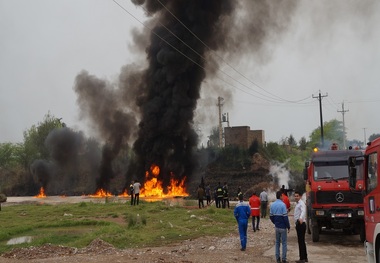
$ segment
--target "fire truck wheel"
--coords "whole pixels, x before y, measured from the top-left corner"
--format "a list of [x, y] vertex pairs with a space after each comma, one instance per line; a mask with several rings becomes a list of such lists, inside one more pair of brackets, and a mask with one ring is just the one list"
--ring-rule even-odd
[[312, 226], [312, 241], [315, 242], [319, 242], [319, 234], [320, 230], [318, 225], [314, 226]]

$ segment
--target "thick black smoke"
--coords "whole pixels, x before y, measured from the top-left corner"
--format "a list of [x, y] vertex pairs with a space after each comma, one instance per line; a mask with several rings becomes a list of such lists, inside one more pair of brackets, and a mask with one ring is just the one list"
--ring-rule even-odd
[[[145, 50], [147, 67], [143, 69], [136, 64], [123, 67], [117, 84], [102, 80], [84, 71], [77, 76], [74, 89], [78, 95], [78, 101], [83, 119], [90, 120], [90, 125], [104, 143], [102, 158], [96, 187], [108, 189], [110, 181], [115, 175], [113, 163], [122, 149], [128, 151], [128, 168], [126, 172], [127, 183], [134, 178], [144, 182], [145, 174], [153, 163], [161, 168], [159, 178], [166, 186], [173, 175], [176, 179], [191, 178], [195, 172], [196, 163], [194, 153], [198, 143], [198, 137], [193, 122], [202, 83], [206, 77], [211, 78], [217, 71], [222, 57], [230, 59], [245, 52], [253, 52], [262, 53], [264, 41], [274, 38], [287, 24], [294, 5], [278, 0], [275, 5], [270, 1], [194, 0], [136, 0], [132, 2], [144, 9], [150, 18], [142, 32], [134, 31], [133, 35], [135, 43], [134, 50]], [[275, 33], [269, 34], [269, 28], [273, 28]], [[224, 91], [230, 88], [220, 87]]]
[[[89, 119], [94, 130], [98, 132], [100, 137], [104, 139], [104, 145], [102, 153], [102, 158], [99, 170], [97, 173], [98, 177], [97, 182], [97, 190], [101, 189], [109, 191], [110, 181], [115, 175], [112, 165], [113, 160], [115, 159], [122, 149], [128, 149], [129, 142], [137, 126], [135, 114], [130, 112], [128, 106], [129, 96], [119, 89], [104, 80], [100, 80], [84, 71], [76, 77], [76, 81], [74, 89], [78, 95], [78, 103], [84, 118]], [[129, 76], [129, 81], [133, 80], [134, 73], [129, 74], [125, 73], [120, 76], [122, 80], [125, 76]], [[120, 86], [126, 85], [130, 87], [127, 82]], [[133, 87], [129, 89], [132, 95]], [[134, 103], [129, 103], [131, 109]], [[129, 72], [126, 67], [125, 72]]]
[[166, 184], [170, 181], [169, 173], [180, 179], [184, 176], [192, 176], [196, 167], [193, 156], [198, 140], [193, 121], [202, 83], [208, 74], [216, 74], [221, 56], [213, 56], [217, 51], [221, 51], [230, 56], [249, 51], [260, 52], [264, 42], [272, 36], [269, 29], [273, 27], [278, 34], [287, 24], [289, 15], [279, 16], [280, 13], [294, 9], [294, 4], [285, 4], [279, 0], [274, 6], [270, 1], [242, 1], [212, 0], [208, 1], [200, 0], [189, 1], [185, 0], [148, 0], [146, 1], [133, 1], [136, 5], [141, 5], [149, 16], [152, 16], [155, 24], [150, 33], [150, 42], [146, 50], [149, 65], [143, 76], [140, 87], [144, 94], [138, 105], [142, 116], [139, 126], [138, 138], [134, 144], [134, 150], [137, 155], [137, 176], [143, 179], [144, 171], [148, 171], [151, 164], [158, 164], [161, 168], [160, 179]]
[[91, 139], [85, 139], [82, 133], [74, 131], [67, 127], [57, 128], [51, 131], [45, 140], [45, 146], [49, 152], [50, 157], [49, 160], [35, 160], [31, 166], [31, 172], [36, 182], [45, 189], [45, 193], [49, 195], [66, 194], [72, 195], [93, 193], [95, 190], [95, 183], [96, 177], [99, 173], [100, 159], [100, 149], [96, 142]]
[[144, 1], [144, 7], [150, 15], [156, 14], [156, 25], [152, 30], [150, 36], [150, 43], [146, 50], [149, 65], [143, 76], [140, 88], [144, 95], [138, 103], [142, 115], [139, 125], [138, 138], [134, 144], [137, 168], [135, 176], [142, 180], [152, 163], [162, 168], [158, 179], [163, 182], [165, 187], [169, 182], [170, 176], [174, 175], [175, 179], [181, 179], [185, 176], [192, 176], [195, 165], [193, 158], [193, 153], [197, 145], [197, 135], [193, 128], [193, 122], [194, 114], [200, 94], [201, 83], [206, 77], [205, 69], [206, 63], [204, 56], [208, 50], [207, 45], [215, 45], [214, 41], [215, 31], [223, 16], [227, 16], [234, 10], [230, 1], [162, 1], [162, 5], [157, 1]]

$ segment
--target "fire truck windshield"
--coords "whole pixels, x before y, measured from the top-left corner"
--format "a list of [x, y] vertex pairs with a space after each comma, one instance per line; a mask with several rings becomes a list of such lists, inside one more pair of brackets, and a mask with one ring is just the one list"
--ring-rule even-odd
[[[347, 163], [328, 163], [325, 162], [321, 163], [314, 163], [314, 172], [313, 176], [315, 181], [322, 180], [335, 180], [333, 181], [342, 180], [348, 180], [349, 176], [349, 171]], [[357, 170], [357, 178], [358, 180], [363, 179], [363, 166], [362, 162], [356, 166]]]

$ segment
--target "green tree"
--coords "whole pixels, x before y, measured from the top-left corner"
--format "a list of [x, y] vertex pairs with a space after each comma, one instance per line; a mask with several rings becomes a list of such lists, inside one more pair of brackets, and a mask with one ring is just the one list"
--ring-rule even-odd
[[268, 142], [270, 143], [267, 143], [266, 147], [263, 147], [262, 150], [263, 155], [269, 160], [276, 160], [280, 162], [285, 162], [288, 157], [288, 155], [285, 149], [277, 143], [273, 142]]
[[1, 143], [0, 146], [0, 167], [7, 168], [5, 169], [10, 169], [14, 168], [18, 166], [22, 166], [22, 157], [24, 150], [23, 144], [19, 143], [15, 144], [11, 143]]
[[299, 149], [303, 151], [307, 149], [307, 143], [308, 145], [307, 141], [305, 137], [301, 137], [301, 139], [299, 141]]
[[[343, 144], [343, 127], [342, 122], [335, 119], [329, 121], [324, 123], [323, 127], [324, 133], [324, 140], [325, 144], [324, 147], [328, 147], [332, 142], [338, 143], [341, 147]], [[310, 143], [313, 145], [317, 145], [321, 146], [321, 134], [320, 127], [319, 127], [312, 131], [310, 135]]]
[[289, 136], [287, 141], [289, 145], [290, 146], [295, 147], [293, 146], [297, 146], [297, 143], [295, 139], [291, 133], [290, 136]]
[[56, 128], [61, 128], [65, 126], [61, 121], [61, 119], [59, 119], [50, 114], [50, 112], [44, 116], [44, 120], [37, 125], [33, 125], [30, 129], [24, 132], [24, 143], [23, 162], [27, 170], [29, 166], [35, 159], [49, 159], [49, 152], [45, 144], [45, 140], [50, 132]]

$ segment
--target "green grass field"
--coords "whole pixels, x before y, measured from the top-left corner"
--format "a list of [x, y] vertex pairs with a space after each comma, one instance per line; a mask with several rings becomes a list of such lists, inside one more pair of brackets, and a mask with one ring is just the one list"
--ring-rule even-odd
[[[232, 209], [217, 209], [213, 207], [198, 209], [196, 200], [187, 200], [182, 204], [173, 205], [164, 201], [150, 202], [141, 201], [139, 206], [130, 206], [128, 202], [109, 202], [103, 203], [83, 202], [75, 204], [61, 204], [57, 205], [39, 204], [26, 204], [3, 207], [0, 213], [0, 254], [17, 247], [39, 246], [46, 243], [81, 248], [87, 246], [93, 239], [100, 238], [118, 248], [151, 247], [169, 244], [182, 240], [204, 236], [221, 236], [233, 231], [237, 228]], [[13, 245], [6, 245], [10, 239], [25, 236], [32, 236], [32, 242]]]

